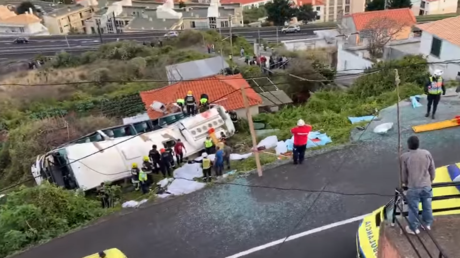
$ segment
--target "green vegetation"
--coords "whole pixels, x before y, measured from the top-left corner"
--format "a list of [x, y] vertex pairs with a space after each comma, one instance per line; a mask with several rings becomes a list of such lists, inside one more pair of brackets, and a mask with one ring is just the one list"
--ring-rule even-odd
[[68, 191], [46, 183], [40, 186], [28, 188], [24, 187], [17, 191], [10, 193], [6, 198], [6, 203], [0, 206], [0, 257], [4, 257], [29, 246], [49, 240], [86, 224], [106, 214], [111, 211], [102, 209], [101, 205], [98, 201], [85, 198], [84, 193], [79, 191]]
[[305, 105], [288, 107], [274, 114], [261, 114], [254, 119], [267, 122], [271, 127], [280, 129], [278, 135], [280, 139], [285, 139], [291, 136], [289, 129], [295, 126], [295, 121], [301, 118], [313, 126], [314, 130], [320, 130], [326, 133], [331, 137], [335, 144], [341, 144], [349, 141], [350, 133], [355, 126], [349, 122], [348, 116], [362, 116], [374, 114], [376, 108], [378, 110], [392, 105], [397, 102], [394, 79], [395, 80], [394, 69], [398, 68], [401, 81], [400, 88], [400, 95], [402, 99], [406, 98], [412, 95], [424, 93], [421, 86], [424, 78], [428, 77], [428, 68], [427, 61], [421, 56], [408, 56], [400, 60], [379, 63], [370, 68], [368, 72], [375, 71], [381, 71], [362, 76], [357, 80], [349, 91], [335, 90], [324, 90], [315, 92]]
[[267, 15], [267, 21], [272, 23], [276, 26], [284, 26], [285, 22], [290, 21], [292, 17], [297, 17], [299, 21], [307, 22], [312, 21], [316, 19], [316, 13], [313, 9], [311, 4], [306, 4], [301, 6], [297, 8], [293, 8], [288, 0], [274, 0], [273, 2], [269, 2], [264, 5]]
[[267, 16], [267, 14], [266, 10], [264, 6], [262, 6], [257, 8], [245, 9], [243, 10], [244, 24], [248, 24], [253, 22], [257, 22], [258, 20], [259, 19]]
[[418, 23], [423, 22], [427, 22], [440, 20], [444, 19], [458, 16], [458, 14], [456, 13], [451, 13], [447, 14], [443, 14], [427, 15], [418, 16], [417, 15], [416, 20]]

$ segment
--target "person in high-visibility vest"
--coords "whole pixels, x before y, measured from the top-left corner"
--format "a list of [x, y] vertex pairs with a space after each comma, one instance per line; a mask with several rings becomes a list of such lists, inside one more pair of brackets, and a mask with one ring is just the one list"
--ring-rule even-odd
[[210, 136], [207, 136], [205, 141], [204, 144], [205, 149], [206, 153], [211, 154], [213, 153], [214, 148], [214, 144]]
[[185, 116], [185, 112], [184, 108], [185, 104], [185, 100], [181, 98], [180, 98], [176, 100], [176, 104], [180, 107], [181, 110], [184, 114]]
[[139, 190], [139, 177], [140, 169], [138, 167], [137, 163], [132, 163], [131, 170], [131, 179], [136, 191]]
[[200, 101], [200, 112], [204, 112], [209, 109], [209, 105], [208, 100], [209, 99], [207, 94], [201, 94]]
[[212, 166], [211, 161], [208, 157], [208, 155], [205, 151], [203, 154], [202, 152], [202, 163], [203, 175], [203, 180], [206, 182], [211, 181], [211, 168]]
[[434, 71], [433, 75], [429, 78], [429, 82], [426, 84], [425, 88], [425, 92], [427, 95], [427, 112], [425, 116], [425, 117], [429, 117], [431, 108], [431, 106], [433, 106], [432, 113], [432, 119], [435, 119], [435, 115], [437, 108], [439, 102], [441, 98], [441, 92], [443, 96], [444, 94], [445, 96], [446, 91], [443, 79], [442, 77], [443, 71], [438, 69]]
[[149, 193], [148, 192], [148, 186], [147, 179], [148, 181], [147, 174], [142, 170], [140, 170], [139, 173], [139, 178], [138, 178], [140, 186], [141, 189], [143, 194]]
[[186, 107], [187, 113], [190, 117], [191, 116], [195, 115], [196, 107], [196, 101], [193, 95], [192, 91], [188, 91], [188, 92], [185, 98], [184, 99]]

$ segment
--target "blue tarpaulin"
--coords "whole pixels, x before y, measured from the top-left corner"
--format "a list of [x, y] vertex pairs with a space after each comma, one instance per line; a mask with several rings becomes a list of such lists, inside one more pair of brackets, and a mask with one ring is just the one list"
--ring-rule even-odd
[[[327, 144], [332, 142], [331, 138], [326, 135], [328, 134], [317, 132], [319, 131], [314, 131], [309, 133], [307, 144], [307, 148], [317, 147], [319, 146], [323, 146]], [[292, 151], [293, 149], [293, 136], [292, 138], [285, 141], [288, 151]]]
[[373, 120], [377, 117], [373, 116], [364, 116], [360, 117], [348, 117], [348, 118], [352, 124], [358, 123], [361, 122], [368, 122]]
[[420, 95], [414, 95], [416, 96], [411, 96], [410, 98], [412, 105], [413, 108], [419, 107], [423, 106], [422, 105], [419, 101], [421, 97]]
[[[451, 180], [454, 182], [456, 182], [460, 180], [460, 170], [457, 165], [450, 165], [447, 167]], [[457, 188], [460, 192], [460, 186], [457, 186]]]

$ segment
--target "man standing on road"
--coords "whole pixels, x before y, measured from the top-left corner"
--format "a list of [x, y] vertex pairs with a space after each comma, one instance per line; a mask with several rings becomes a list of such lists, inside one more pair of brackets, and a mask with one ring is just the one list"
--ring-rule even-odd
[[419, 234], [419, 204], [421, 201], [422, 205], [422, 228], [426, 230], [431, 230], [431, 226], [433, 222], [432, 205], [431, 206], [432, 196], [432, 189], [431, 184], [435, 177], [435, 165], [431, 153], [428, 151], [423, 149], [419, 149], [419, 140], [417, 136], [412, 136], [407, 140], [409, 151], [401, 155], [402, 179], [403, 185], [407, 186], [408, 189], [406, 194], [409, 208], [409, 214], [408, 218], [409, 224], [406, 228], [407, 233], [412, 234]]
[[301, 120], [298, 120], [297, 126], [292, 129], [291, 130], [291, 134], [292, 132], [294, 138], [293, 155], [293, 160], [294, 164], [302, 164], [304, 159], [308, 138], [308, 134], [309, 134], [312, 128], [310, 125], [306, 125], [304, 121], [305, 120], [299, 119]]
[[149, 152], [149, 156], [152, 162], [153, 168], [153, 172], [157, 174], [160, 166], [160, 162], [161, 156], [157, 149], [157, 147], [156, 145], [152, 145], [152, 149]]
[[441, 98], [441, 92], [443, 96], [444, 95], [446, 94], [446, 90], [444, 84], [443, 79], [441, 76], [443, 73], [443, 71], [438, 69], [434, 71], [433, 75], [429, 78], [429, 82], [427, 84], [425, 88], [425, 92], [427, 95], [427, 112], [425, 116], [425, 117], [429, 117], [430, 113], [431, 106], [433, 106], [432, 115], [432, 119], [435, 119], [435, 115], [437, 108], [439, 102]]

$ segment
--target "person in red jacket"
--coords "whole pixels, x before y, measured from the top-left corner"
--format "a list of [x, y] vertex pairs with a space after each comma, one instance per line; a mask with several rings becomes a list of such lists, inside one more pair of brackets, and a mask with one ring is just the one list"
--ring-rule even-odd
[[176, 160], [178, 164], [181, 164], [183, 161], [183, 155], [186, 150], [184, 145], [179, 138], [177, 140], [174, 147], [174, 151], [176, 155]]
[[308, 134], [311, 132], [312, 128], [310, 125], [306, 125], [304, 121], [305, 120], [299, 119], [301, 120], [298, 120], [297, 126], [290, 130], [293, 135], [294, 139], [293, 154], [293, 158], [294, 164], [302, 164], [304, 159], [307, 144], [308, 138]]

